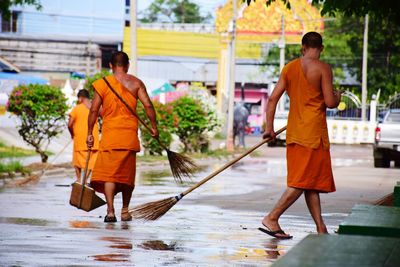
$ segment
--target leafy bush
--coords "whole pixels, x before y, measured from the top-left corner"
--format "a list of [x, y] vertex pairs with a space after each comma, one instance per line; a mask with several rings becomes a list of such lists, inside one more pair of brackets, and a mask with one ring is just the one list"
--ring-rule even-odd
[[[166, 146], [169, 147], [171, 143], [172, 139], [171, 131], [172, 123], [172, 105], [165, 105], [158, 102], [154, 100], [153, 104], [156, 111], [158, 124], [159, 136], [160, 141]], [[155, 154], [162, 155], [163, 149], [155, 139], [151, 135], [148, 131], [143, 125], [140, 125], [141, 135], [141, 142], [143, 146], [149, 154], [153, 155]], [[148, 126], [151, 126], [149, 119], [148, 119], [143, 106], [139, 101], [138, 103], [137, 112], [140, 117], [145, 121]]]
[[205, 152], [208, 148], [208, 139], [206, 135], [206, 130], [212, 130], [216, 126], [208, 120], [209, 112], [202, 106], [201, 102], [189, 96], [184, 96], [170, 103], [173, 105], [173, 124], [172, 131], [177, 135], [184, 146], [184, 152], [193, 152], [200, 151]]
[[40, 154], [42, 162], [47, 162], [48, 156], [46, 153], [46, 149], [52, 138], [60, 134], [65, 126], [66, 113], [68, 109], [66, 102], [67, 99], [59, 88], [47, 85], [29, 84], [31, 85], [22, 85], [14, 88], [9, 98], [8, 111], [13, 113], [19, 117], [21, 124], [16, 127], [18, 127], [18, 131], [23, 140], [34, 147], [36, 152]]

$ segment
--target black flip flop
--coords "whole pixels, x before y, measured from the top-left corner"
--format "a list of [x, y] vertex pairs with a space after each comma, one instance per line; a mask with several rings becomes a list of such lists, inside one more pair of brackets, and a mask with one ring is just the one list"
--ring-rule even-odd
[[117, 222], [117, 220], [115, 216], [113, 217], [109, 217], [107, 214], [104, 219], [104, 222], [107, 223], [112, 223]]
[[[257, 229], [263, 232], [278, 239], [289, 239], [293, 238], [293, 236], [287, 235], [283, 230], [271, 231], [269, 229], [265, 229], [260, 227]], [[286, 235], [287, 236], [282, 236], [282, 235]]]

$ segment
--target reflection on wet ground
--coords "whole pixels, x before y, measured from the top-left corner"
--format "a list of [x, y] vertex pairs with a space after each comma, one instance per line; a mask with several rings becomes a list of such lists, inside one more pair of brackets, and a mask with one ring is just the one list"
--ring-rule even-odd
[[167, 244], [160, 240], [149, 240], [151, 241], [146, 241], [139, 245], [139, 247], [140, 247], [147, 250], [156, 250], [173, 251], [177, 251], [178, 249], [177, 244], [175, 243]]
[[[133, 221], [104, 224], [105, 206], [88, 213], [69, 206], [68, 202], [71, 188], [56, 185], [72, 183], [73, 171], [67, 177], [60, 175], [42, 179], [38, 184], [28, 187], [3, 190], [0, 195], [0, 266], [16, 265], [27, 266], [110, 266], [205, 266], [267, 266], [281, 256], [308, 234], [315, 232], [313, 221], [307, 212], [287, 213], [280, 221], [285, 231], [295, 236], [292, 240], [277, 240], [266, 235], [257, 230], [260, 225], [260, 221], [270, 207], [266, 203], [272, 193], [280, 194], [285, 183], [286, 163], [282, 158], [256, 158], [236, 165], [183, 199], [158, 221], [152, 222]], [[140, 173], [140, 165], [137, 182], [131, 206], [176, 195], [186, 189], [189, 185], [177, 186], [168, 171]], [[341, 213], [324, 214], [329, 232], [333, 232], [346, 215]], [[200, 180], [220, 166], [225, 162], [216, 162], [206, 169], [200, 170], [192, 183]], [[252, 202], [256, 196], [251, 195], [260, 190], [266, 193], [260, 197], [260, 204]], [[117, 217], [121, 206], [121, 196], [117, 195], [116, 202]], [[337, 160], [336, 165], [348, 165], [347, 160]], [[229, 208], [224, 208], [221, 203], [231, 201]]]

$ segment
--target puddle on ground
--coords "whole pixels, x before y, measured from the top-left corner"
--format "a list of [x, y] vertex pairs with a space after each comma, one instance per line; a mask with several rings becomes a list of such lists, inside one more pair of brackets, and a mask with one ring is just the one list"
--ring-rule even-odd
[[42, 226], [48, 226], [56, 223], [49, 221], [41, 219], [25, 218], [10, 218], [0, 217], [0, 223], [11, 224], [23, 225]]

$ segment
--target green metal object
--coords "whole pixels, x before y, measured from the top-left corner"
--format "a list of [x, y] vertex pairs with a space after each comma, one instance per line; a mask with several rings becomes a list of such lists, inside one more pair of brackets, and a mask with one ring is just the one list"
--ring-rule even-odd
[[339, 266], [354, 267], [372, 267], [383, 266], [387, 267], [392, 266], [400, 266], [400, 239], [396, 238], [366, 236], [346, 235], [309, 235], [271, 266], [276, 267], [335, 267]]
[[355, 205], [352, 210], [352, 213], [346, 218], [344, 222], [339, 225], [339, 234], [362, 235], [374, 236], [391, 237], [395, 237], [400, 238], [400, 207], [392, 207], [369, 205]]
[[396, 207], [400, 207], [400, 182], [397, 182], [396, 186], [394, 188], [393, 205]]

